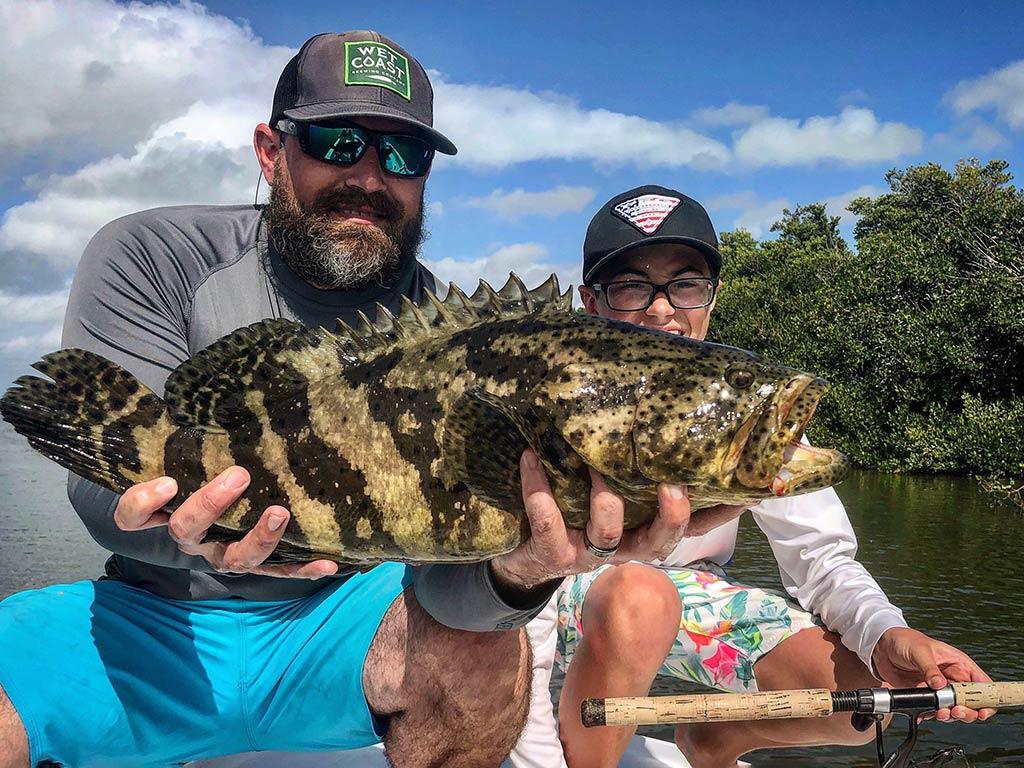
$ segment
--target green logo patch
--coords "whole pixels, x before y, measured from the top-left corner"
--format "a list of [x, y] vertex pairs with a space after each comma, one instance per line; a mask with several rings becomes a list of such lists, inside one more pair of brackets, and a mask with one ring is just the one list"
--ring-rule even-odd
[[346, 42], [345, 69], [345, 85], [367, 85], [384, 87], [397, 93], [407, 100], [411, 100], [409, 69], [409, 60], [386, 44], [370, 42]]

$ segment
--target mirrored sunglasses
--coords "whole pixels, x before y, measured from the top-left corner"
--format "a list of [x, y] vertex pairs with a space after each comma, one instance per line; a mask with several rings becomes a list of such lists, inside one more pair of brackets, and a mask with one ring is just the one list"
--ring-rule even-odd
[[333, 121], [329, 124], [320, 124], [283, 119], [277, 122], [276, 129], [297, 138], [304, 153], [317, 160], [343, 166], [355, 165], [371, 146], [376, 148], [381, 169], [390, 174], [402, 177], [417, 177], [425, 175], [430, 168], [435, 150], [428, 141], [413, 135], [379, 132], [346, 122]]

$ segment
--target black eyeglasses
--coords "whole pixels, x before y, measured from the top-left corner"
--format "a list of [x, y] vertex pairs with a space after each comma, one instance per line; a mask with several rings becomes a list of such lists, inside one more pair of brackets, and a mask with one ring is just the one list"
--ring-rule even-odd
[[676, 309], [694, 309], [709, 306], [715, 297], [716, 282], [709, 278], [698, 278], [686, 277], [672, 280], [662, 284], [654, 284], [648, 281], [630, 280], [602, 283], [595, 283], [590, 286], [593, 290], [604, 292], [608, 306], [615, 311], [643, 311], [650, 307], [658, 293], [664, 293], [672, 307]]
[[430, 168], [435, 150], [428, 141], [413, 135], [378, 132], [353, 124], [334, 120], [328, 125], [282, 119], [277, 122], [276, 128], [284, 133], [297, 137], [303, 151], [314, 159], [343, 166], [351, 166], [357, 163], [371, 146], [376, 148], [381, 169], [388, 173], [402, 177], [417, 177], [425, 175]]

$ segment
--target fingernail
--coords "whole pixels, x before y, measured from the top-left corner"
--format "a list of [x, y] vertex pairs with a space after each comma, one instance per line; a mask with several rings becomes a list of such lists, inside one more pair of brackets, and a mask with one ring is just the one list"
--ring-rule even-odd
[[169, 477], [163, 477], [158, 480], [154, 486], [154, 490], [156, 493], [161, 495], [170, 493], [174, 491], [176, 486], [176, 481]]
[[271, 531], [276, 531], [281, 528], [287, 519], [287, 515], [280, 512], [273, 512], [268, 515], [267, 521], [268, 527]]
[[231, 468], [225, 472], [221, 481], [221, 485], [225, 490], [234, 491], [239, 489], [245, 485], [247, 481], [247, 477], [245, 473], [240, 470], [235, 468]]
[[936, 689], [942, 688], [944, 685], [944, 680], [940, 677], [936, 676], [929, 679], [928, 683], [931, 688]]
[[535, 451], [529, 449], [524, 452], [524, 458], [528, 467], [533, 468], [537, 468], [540, 464], [539, 458]]
[[679, 485], [668, 485], [669, 494], [673, 499], [678, 500], [683, 498], [685, 494], [684, 488]]

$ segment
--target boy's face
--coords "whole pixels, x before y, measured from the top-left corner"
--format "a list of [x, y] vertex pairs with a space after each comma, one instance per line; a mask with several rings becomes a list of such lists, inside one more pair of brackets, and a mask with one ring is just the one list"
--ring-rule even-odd
[[[608, 283], [629, 280], [644, 280], [658, 285], [683, 277], [711, 277], [711, 272], [703, 254], [693, 248], [680, 244], [656, 244], [631, 250], [602, 267], [595, 282]], [[675, 309], [664, 292], [658, 292], [648, 309], [633, 311], [619, 311], [609, 307], [605, 291], [596, 291], [586, 286], [580, 286], [579, 291], [586, 311], [590, 314], [624, 321], [650, 328], [703, 340], [707, 332], [708, 323], [714, 300], [709, 306], [692, 309]]]

